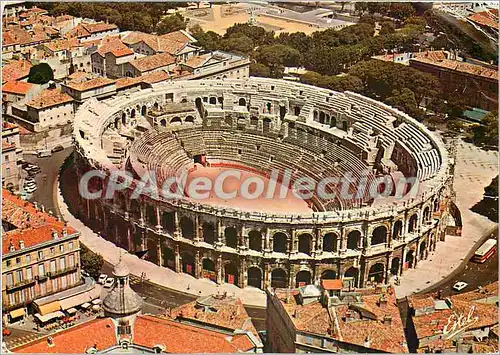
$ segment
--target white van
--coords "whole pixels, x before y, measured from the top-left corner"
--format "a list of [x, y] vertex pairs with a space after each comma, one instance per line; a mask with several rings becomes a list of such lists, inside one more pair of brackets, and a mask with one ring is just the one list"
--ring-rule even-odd
[[50, 157], [51, 157], [51, 150], [47, 149], [42, 149], [37, 151], [37, 155], [39, 158]]

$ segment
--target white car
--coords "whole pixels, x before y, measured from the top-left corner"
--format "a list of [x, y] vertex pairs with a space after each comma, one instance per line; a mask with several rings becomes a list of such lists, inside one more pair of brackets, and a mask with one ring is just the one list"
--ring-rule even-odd
[[457, 292], [462, 290], [468, 286], [469, 285], [465, 282], [462, 281], [455, 283], [453, 287], [453, 290], [457, 291]]
[[115, 282], [114, 278], [110, 277], [108, 277], [105, 282], [104, 284], [104, 288], [111, 288], [114, 284], [114, 280]]
[[104, 283], [108, 277], [109, 276], [105, 274], [101, 274], [98, 279], [98, 283], [103, 284], [104, 284]]

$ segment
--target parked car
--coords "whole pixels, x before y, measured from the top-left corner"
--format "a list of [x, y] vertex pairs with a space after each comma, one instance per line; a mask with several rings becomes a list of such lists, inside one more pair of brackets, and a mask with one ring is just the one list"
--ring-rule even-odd
[[81, 272], [82, 276], [86, 277], [90, 277], [89, 273], [82, 269]]
[[64, 150], [64, 147], [60, 145], [55, 146], [54, 148], [52, 148], [51, 152], [54, 153]]
[[453, 290], [457, 291], [458, 292], [462, 290], [468, 286], [469, 285], [465, 282], [461, 281], [458, 282], [453, 285]]
[[37, 151], [37, 155], [39, 158], [50, 157], [52, 153], [51, 154], [51, 150], [47, 149], [41, 149]]
[[105, 282], [104, 284], [104, 288], [111, 288], [114, 284], [115, 281], [114, 278], [110, 277], [108, 277]]
[[98, 283], [103, 284], [104, 284], [104, 283], [108, 277], [106, 274], [101, 274], [98, 279]]
[[3, 336], [7, 336], [11, 335], [11, 331], [7, 329], [4, 327], [3, 326], [2, 332]]

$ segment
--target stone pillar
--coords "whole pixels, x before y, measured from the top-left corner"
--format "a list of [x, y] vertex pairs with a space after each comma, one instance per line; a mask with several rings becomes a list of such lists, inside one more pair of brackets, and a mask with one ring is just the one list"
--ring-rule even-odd
[[402, 275], [404, 270], [404, 266], [408, 250], [409, 249], [405, 246], [403, 250], [402, 257], [402, 258], [400, 262], [400, 275]]
[[385, 283], [388, 283], [389, 279], [391, 275], [391, 272], [390, 272], [392, 260], [393, 259], [392, 254], [389, 254], [387, 257], [385, 275]]
[[178, 212], [176, 210], [174, 213], [174, 236], [176, 239], [180, 237], [181, 235], [181, 230], [180, 225]]
[[292, 254], [296, 254], [298, 251], [297, 234], [296, 230], [294, 229], [293, 228], [291, 235], [290, 252]]
[[247, 269], [246, 260], [245, 258], [241, 258], [240, 266], [239, 271], [238, 283], [237, 286], [241, 288], [248, 286]]
[[158, 261], [157, 261], [159, 266], [163, 266], [162, 246], [162, 244], [161, 237], [159, 237], [157, 243], [157, 249]]
[[295, 284], [293, 268], [294, 267], [290, 267], [289, 272], [289, 276], [288, 283], [287, 287], [290, 288], [295, 288]]
[[130, 228], [130, 226], [127, 226], [127, 247], [129, 251], [133, 249], [132, 247], [133, 243], [132, 242], [132, 238]]
[[217, 220], [217, 238], [216, 247], [222, 247], [224, 244], [225, 246], [225, 241], [222, 224], [222, 222], [219, 218], [219, 220]]
[[386, 243], [388, 248], [390, 248], [392, 245], [392, 233], [394, 225], [394, 221], [392, 219], [390, 223], [389, 230], [387, 232], [387, 238], [386, 236], [387, 243]]
[[180, 254], [179, 247], [176, 243], [175, 248], [175, 252], [174, 250], [175, 256], [175, 271], [179, 273], [182, 271], [182, 267], [180, 258]]
[[264, 248], [264, 252], [269, 252], [271, 251], [270, 242], [270, 232], [269, 228], [266, 228], [265, 235]]
[[198, 243], [202, 238], [202, 227], [200, 224], [199, 217], [200, 216], [196, 215], [195, 222], [195, 243]]
[[202, 269], [200, 264], [201, 264], [200, 256], [200, 252], [197, 250], [196, 249], [195, 256], [195, 271], [194, 269], [195, 277], [197, 278], [201, 278], [201, 269]]
[[161, 223], [160, 214], [160, 210], [158, 206], [156, 206], [156, 229], [158, 233], [162, 233], [163, 227]]
[[144, 231], [145, 230], [141, 230], [141, 247], [143, 251], [146, 249], [146, 243], [145, 238], [146, 240], [146, 235]]
[[223, 282], [223, 277], [222, 273], [223, 271], [222, 256], [220, 253], [217, 257], [216, 262], [216, 281], [219, 285], [220, 284]]
[[143, 206], [141, 206], [139, 207], [140, 213], [140, 223], [143, 228], [145, 224], [144, 214], [145, 215], [144, 209]]
[[340, 242], [337, 250], [339, 251], [342, 250], [346, 250], [347, 248], [347, 237], [344, 226], [341, 226], [340, 232], [339, 239]]
[[271, 287], [270, 277], [271, 273], [270, 270], [270, 266], [267, 262], [266, 264], [265, 262], [263, 272], [264, 272], [262, 276], [263, 278], [263, 289], [267, 289], [267, 288]]

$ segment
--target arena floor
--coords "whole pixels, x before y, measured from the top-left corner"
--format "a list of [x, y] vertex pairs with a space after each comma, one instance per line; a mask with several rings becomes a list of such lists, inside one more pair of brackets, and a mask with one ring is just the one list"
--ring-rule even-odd
[[[186, 186], [190, 186], [190, 184], [196, 177], [208, 177], [212, 182], [213, 187], [217, 178], [222, 173], [229, 170], [241, 172], [241, 179], [231, 176], [225, 178], [222, 186], [224, 192], [229, 193], [233, 191], [238, 192], [235, 198], [226, 200], [217, 196], [213, 188], [211, 189], [209, 197], [205, 199], [197, 199], [196, 202], [212, 205], [225, 206], [246, 211], [252, 211], [274, 213], [280, 212], [297, 213], [310, 213], [312, 210], [308, 205], [306, 201], [294, 196], [290, 188], [286, 188], [285, 198], [280, 198], [280, 192], [283, 185], [276, 182], [273, 198], [266, 198], [266, 192], [268, 191], [270, 180], [262, 174], [251, 171], [251, 168], [239, 167], [224, 167], [204, 166], [197, 164], [195, 169], [189, 172], [186, 182]], [[256, 177], [260, 178], [263, 182], [264, 190], [260, 196], [254, 199], [248, 199], [241, 195], [243, 181], [247, 179]], [[250, 183], [249, 188], [250, 193], [255, 192], [256, 186]]]

